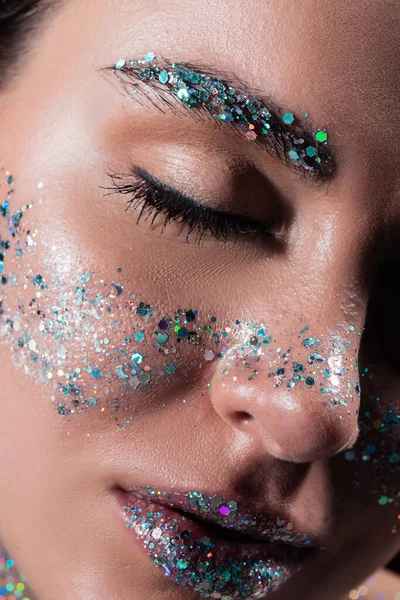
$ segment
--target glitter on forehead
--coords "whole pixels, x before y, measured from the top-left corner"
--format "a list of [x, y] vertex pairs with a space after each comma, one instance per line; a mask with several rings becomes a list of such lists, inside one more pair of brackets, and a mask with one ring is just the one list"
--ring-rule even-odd
[[[154, 53], [150, 52], [143, 59], [137, 60], [120, 59], [111, 68], [132, 93], [141, 92], [145, 93], [142, 83], [150, 84], [169, 104], [168, 95], [171, 95], [189, 108], [204, 110], [221, 122], [230, 123], [250, 141], [267, 140], [274, 140], [274, 144], [280, 146], [279, 151], [285, 155], [290, 164], [301, 168], [306, 172], [312, 173], [323, 169], [326, 175], [332, 172], [333, 159], [327, 146], [328, 134], [325, 130], [316, 130], [306, 139], [297, 133], [298, 123], [295, 115], [291, 113], [280, 115], [269, 109], [259, 100], [235, 89], [217, 77], [212, 77], [203, 71], [194, 69], [180, 62], [169, 64], [161, 58], [157, 61]], [[308, 113], [304, 112], [303, 116], [308, 118]]]

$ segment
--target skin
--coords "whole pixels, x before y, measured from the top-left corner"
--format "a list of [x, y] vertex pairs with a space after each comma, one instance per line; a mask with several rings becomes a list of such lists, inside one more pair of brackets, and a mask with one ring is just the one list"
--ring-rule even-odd
[[[368, 399], [382, 397], [381, 414], [390, 406], [399, 411], [399, 376], [383, 353], [385, 342], [381, 329], [365, 317], [379, 267], [397, 247], [400, 218], [398, 135], [400, 124], [398, 105], [400, 86], [395, 60], [400, 48], [400, 14], [395, 2], [304, 2], [294, 10], [290, 1], [255, 2], [164, 2], [142, 3], [70, 0], [40, 33], [18, 77], [0, 94], [0, 161], [15, 177], [19, 205], [44, 197], [27, 215], [25, 225], [38, 230], [37, 251], [12, 264], [19, 276], [17, 290], [4, 289], [5, 303], [12, 310], [18, 295], [27, 304], [32, 296], [32, 284], [23, 289], [24, 277], [40, 272], [50, 281], [59, 276], [63, 289], [71, 293], [80, 274], [95, 271], [93, 286], [101, 279], [111, 283], [121, 267], [123, 285], [164, 313], [190, 306], [225, 323], [238, 318], [274, 324], [274, 344], [287, 346], [287, 332], [299, 330], [298, 318], [323, 340], [340, 326], [366, 327], [365, 335], [354, 342], [361, 366], [373, 365], [373, 376], [361, 378], [362, 394]], [[197, 596], [168, 580], [137, 547], [116, 517], [112, 490], [117, 485], [151, 485], [155, 487], [223, 491], [257, 507], [284, 508], [298, 529], [320, 537], [333, 548], [327, 558], [312, 562], [276, 594], [277, 600], [300, 598], [337, 599], [389, 561], [400, 548], [400, 535], [395, 530], [399, 486], [386, 461], [365, 465], [344, 461], [343, 452], [353, 445], [357, 422], [356, 409], [334, 413], [322, 404], [320, 396], [303, 386], [294, 388], [287, 403], [282, 392], [261, 376], [246, 387], [220, 377], [221, 363], [213, 361], [198, 370], [199, 354], [189, 347], [180, 360], [189, 370], [135, 398], [138, 419], [122, 430], [97, 410], [65, 418], [56, 413], [48, 386], [16, 371], [8, 346], [1, 346], [0, 457], [0, 529], [4, 545], [24, 572], [38, 598], [193, 599]], [[295, 114], [308, 110], [314, 122], [327, 129], [337, 154], [338, 174], [327, 190], [308, 184], [244, 139], [137, 105], [97, 71], [123, 57], [139, 58], [151, 50], [177, 60], [207, 62], [235, 72]], [[224, 245], [209, 240], [200, 248], [178, 236], [174, 225], [160, 234], [160, 225], [138, 224], [125, 210], [123, 197], [104, 197], [99, 185], [110, 185], [106, 170], [124, 171], [132, 160], [159, 178], [189, 192], [189, 185], [222, 200], [233, 184], [226, 156], [235, 169], [251, 158], [290, 204], [292, 213], [285, 257], [243, 242]], [[75, 363], [87, 341], [83, 335], [66, 343]], [[394, 502], [381, 507], [376, 500], [385, 493]], [[356, 444], [382, 442], [370, 433]], [[122, 311], [119, 318], [128, 330], [130, 313]], [[108, 327], [104, 316], [97, 327]], [[393, 433], [387, 443], [398, 443]], [[49, 289], [49, 302], [57, 296]]]

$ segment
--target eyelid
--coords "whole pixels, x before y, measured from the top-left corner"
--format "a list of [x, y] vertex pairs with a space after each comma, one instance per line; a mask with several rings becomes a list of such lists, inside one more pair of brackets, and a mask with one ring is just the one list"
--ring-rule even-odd
[[141, 208], [137, 221], [138, 223], [146, 212], [146, 221], [151, 217], [151, 225], [159, 215], [164, 215], [164, 221], [161, 232], [172, 222], [176, 222], [181, 225], [178, 235], [187, 228], [186, 242], [192, 233], [196, 230], [198, 243], [208, 234], [219, 242], [237, 241], [241, 237], [249, 237], [261, 239], [271, 245], [276, 234], [264, 225], [242, 215], [217, 210], [209, 206], [205, 206], [179, 191], [160, 181], [141, 167], [132, 165], [132, 174], [126, 175], [108, 173], [112, 181], [112, 186], [103, 189], [113, 190], [108, 193], [119, 193], [129, 196], [127, 210], [131, 207], [135, 209]]

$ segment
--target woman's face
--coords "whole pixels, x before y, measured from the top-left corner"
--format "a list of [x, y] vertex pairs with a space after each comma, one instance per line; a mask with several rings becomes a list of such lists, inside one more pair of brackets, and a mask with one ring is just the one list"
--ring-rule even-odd
[[[277, 589], [276, 598], [336, 598], [392, 557], [399, 548], [400, 399], [397, 292], [400, 214], [398, 134], [400, 130], [398, 64], [400, 15], [395, 3], [345, 2], [282, 2], [123, 2], [70, 0], [44, 29], [25, 58], [22, 71], [0, 98], [2, 292], [0, 532], [4, 543], [41, 600], [79, 598], [250, 598]], [[246, 115], [231, 122], [218, 90], [190, 109], [188, 98], [200, 89], [197, 79], [185, 86], [173, 81], [174, 62], [190, 63], [195, 74], [217, 74], [240, 94], [242, 83], [263, 97], [272, 117], [252, 125], [251, 107], [235, 95]]]

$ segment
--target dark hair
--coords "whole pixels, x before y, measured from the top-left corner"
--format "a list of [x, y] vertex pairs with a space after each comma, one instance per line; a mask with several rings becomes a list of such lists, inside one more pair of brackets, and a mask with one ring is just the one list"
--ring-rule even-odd
[[4, 86], [10, 74], [11, 69], [14, 70], [27, 50], [30, 36], [41, 23], [51, 7], [58, 3], [58, 0], [0, 0], [0, 87]]

